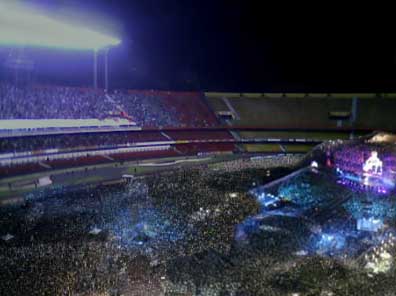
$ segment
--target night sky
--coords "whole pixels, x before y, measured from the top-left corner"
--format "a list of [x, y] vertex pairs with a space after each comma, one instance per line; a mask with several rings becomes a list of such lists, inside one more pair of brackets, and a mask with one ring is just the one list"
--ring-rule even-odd
[[[348, 12], [344, 7], [331, 10], [322, 4], [313, 11], [299, 7], [291, 7], [288, 3], [276, 8], [263, 5], [264, 1], [209, 1], [143, 0], [137, 1], [83, 0], [33, 0], [25, 2], [37, 3], [51, 14], [61, 14], [65, 10], [78, 10], [83, 15], [95, 16], [106, 30], [123, 39], [122, 46], [111, 51], [111, 86], [116, 88], [261, 92], [297, 92], [372, 91], [377, 92], [396, 91], [396, 33], [394, 21], [381, 12], [372, 10], [363, 14], [356, 8]], [[91, 78], [91, 57], [89, 53], [52, 50], [34, 50], [29, 53], [36, 63], [36, 74], [37, 80], [61, 84], [88, 85]]]

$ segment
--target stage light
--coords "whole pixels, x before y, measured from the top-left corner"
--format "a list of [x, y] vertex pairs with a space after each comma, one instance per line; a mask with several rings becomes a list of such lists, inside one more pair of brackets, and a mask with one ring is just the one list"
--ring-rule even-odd
[[120, 44], [121, 40], [106, 35], [80, 26], [63, 23], [59, 21], [25, 8], [0, 1], [0, 18], [1, 22], [0, 29], [0, 45], [17, 46], [52, 47], [68, 49], [97, 50], [103, 48]]

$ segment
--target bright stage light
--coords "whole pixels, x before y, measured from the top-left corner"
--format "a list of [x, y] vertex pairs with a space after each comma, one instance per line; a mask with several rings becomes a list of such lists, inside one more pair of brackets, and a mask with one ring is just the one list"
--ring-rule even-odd
[[64, 23], [39, 14], [32, 10], [28, 10], [19, 6], [13, 5], [0, 0], [0, 44], [4, 45], [15, 46], [53, 47], [69, 49], [97, 50], [106, 47], [120, 44], [120, 40], [92, 30], [74, 25]]
[[366, 173], [371, 173], [379, 175], [382, 175], [382, 170], [383, 162], [378, 158], [378, 154], [376, 151], [372, 151], [371, 154], [371, 155], [365, 162], [363, 166], [363, 171]]

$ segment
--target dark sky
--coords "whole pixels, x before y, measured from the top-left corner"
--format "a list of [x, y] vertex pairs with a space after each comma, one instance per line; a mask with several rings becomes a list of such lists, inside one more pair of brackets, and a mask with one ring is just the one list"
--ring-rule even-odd
[[[313, 11], [285, 3], [276, 8], [265, 5], [266, 1], [214, 1], [160, 0], [119, 1], [115, 0], [31, 0], [54, 14], [60, 13], [66, 8], [78, 9], [83, 14], [99, 16], [102, 25], [123, 39], [122, 46], [111, 51], [111, 86], [118, 87], [145, 89], [235, 91], [247, 92], [262, 91], [319, 91], [323, 92], [340, 91], [396, 91], [396, 68], [395, 23], [382, 12], [370, 10], [363, 13], [356, 7], [348, 11], [343, 7], [330, 10], [322, 4]], [[86, 84], [90, 83], [91, 59], [88, 53], [49, 51], [42, 51], [30, 54], [35, 58], [38, 78], [59, 83]]]

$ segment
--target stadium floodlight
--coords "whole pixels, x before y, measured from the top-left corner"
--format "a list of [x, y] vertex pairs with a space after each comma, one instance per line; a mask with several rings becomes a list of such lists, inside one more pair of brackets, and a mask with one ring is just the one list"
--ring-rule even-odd
[[75, 25], [65, 23], [40, 14], [35, 11], [31, 10], [0, 0], [0, 45], [17, 46], [52, 47], [67, 49], [96, 50], [120, 44], [120, 40], [92, 30]]

